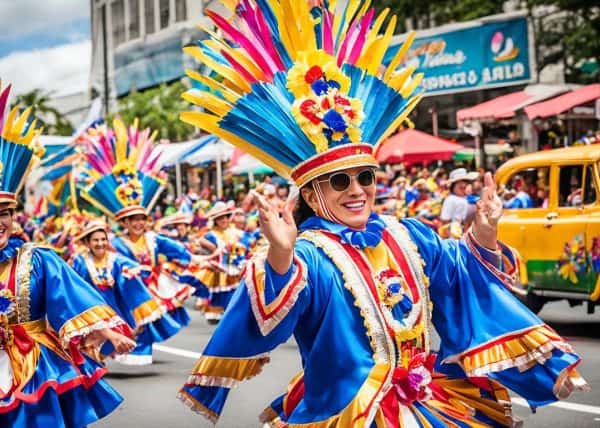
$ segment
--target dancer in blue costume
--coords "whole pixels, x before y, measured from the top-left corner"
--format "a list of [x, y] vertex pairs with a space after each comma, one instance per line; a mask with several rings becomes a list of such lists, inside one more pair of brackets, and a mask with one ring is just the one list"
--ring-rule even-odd
[[[189, 316], [182, 303], [194, 292], [192, 287], [178, 280], [177, 271], [192, 264], [201, 266], [207, 261], [204, 257], [193, 255], [177, 242], [147, 230], [149, 213], [164, 187], [164, 174], [157, 163], [161, 152], [154, 147], [155, 134], [151, 134], [149, 129], [138, 130], [136, 121], [128, 129], [122, 121], [115, 119], [112, 129], [104, 126], [89, 130], [82, 139], [86, 145], [85, 157], [89, 165], [88, 175], [96, 180], [80, 193], [86, 199], [114, 220], [119, 221], [126, 231], [112, 239], [112, 245], [118, 253], [140, 264], [146, 272], [142, 277], [149, 291], [173, 320], [170, 327], [162, 332], [162, 340], [172, 336], [189, 323]], [[151, 341], [139, 342], [137, 349], [119, 360], [127, 364], [148, 364], [151, 360]]]
[[[148, 290], [143, 282], [142, 277], [144, 273], [140, 265], [118, 254], [109, 248], [108, 231], [108, 225], [100, 219], [90, 221], [86, 224], [82, 233], [76, 238], [88, 247], [74, 258], [73, 268], [84, 280], [97, 289], [108, 303], [136, 334], [137, 347], [151, 350], [146, 357], [140, 356], [134, 359], [137, 365], [151, 364], [152, 360], [151, 349], [152, 343], [162, 342], [172, 335], [179, 327], [170, 316], [163, 317], [164, 311]], [[132, 362], [127, 355], [117, 355], [116, 360], [127, 364]], [[106, 346], [100, 351], [103, 357], [111, 354], [112, 350]]]
[[[185, 248], [193, 254], [202, 254], [207, 255], [211, 252], [206, 250], [198, 244], [196, 239], [191, 239], [190, 234], [190, 226], [193, 220], [193, 215], [179, 212], [160, 219], [161, 231], [162, 234], [175, 240], [185, 246]], [[210, 295], [209, 289], [198, 279], [198, 275], [203, 271], [185, 269], [178, 271], [177, 276], [181, 282], [188, 284], [194, 288], [193, 296], [197, 298], [194, 307], [199, 310], [204, 310], [209, 301]]]
[[75, 428], [87, 426], [112, 412], [122, 401], [122, 397], [103, 380], [106, 369], [79, 351], [83, 345], [95, 346], [108, 339], [117, 353], [128, 353], [135, 345], [134, 341], [114, 330], [126, 327], [124, 321], [107, 305], [98, 292], [87, 284], [51, 249], [24, 243], [21, 239], [12, 237], [14, 210], [17, 204], [17, 195], [25, 180], [26, 174], [34, 160], [34, 144], [38, 134], [35, 128], [35, 121], [28, 123], [29, 109], [19, 117], [17, 107], [3, 120], [9, 90], [9, 86], [0, 92], [0, 371], [0, 427], [35, 428], [49, 426], [60, 428]]
[[219, 200], [206, 214], [212, 224], [209, 230], [198, 242], [208, 251], [219, 253], [219, 258], [211, 266], [204, 269], [196, 276], [210, 291], [209, 301], [204, 310], [207, 321], [212, 324], [217, 324], [222, 317], [234, 292], [237, 288], [241, 279], [240, 275], [246, 263], [247, 246], [242, 242], [243, 232], [231, 224], [231, 216], [235, 208], [233, 201], [226, 203]]
[[[213, 41], [185, 49], [212, 70], [211, 77], [189, 74], [204, 84], [184, 96], [205, 110], [182, 113], [182, 119], [232, 142], [294, 182], [300, 190], [300, 204], [296, 222], [292, 215], [293, 198], [281, 214], [261, 196], [257, 195], [262, 232], [271, 245], [253, 257], [227, 311], [179, 394], [185, 405], [217, 422], [230, 388], [259, 373], [271, 350], [295, 336], [304, 371], [292, 381], [285, 396], [263, 415], [263, 422], [279, 421], [289, 427], [373, 427], [514, 426], [508, 387], [525, 398], [534, 407], [565, 398], [574, 390], [588, 387], [575, 368], [581, 360], [566, 342], [525, 307], [511, 293], [516, 273], [513, 252], [497, 241], [497, 225], [502, 209], [491, 175], [486, 175], [484, 191], [472, 229], [459, 241], [444, 241], [418, 221], [374, 215], [376, 154], [381, 143], [403, 123], [422, 95], [414, 68], [398, 68], [415, 34], [410, 34], [387, 68], [380, 66], [394, 32], [395, 18], [382, 30], [385, 14], [375, 17], [367, 2], [353, 1], [337, 9], [328, 2], [281, 2], [266, 0], [241, 0], [228, 20], [210, 11], [206, 12], [221, 31], [210, 34]], [[434, 353], [430, 345], [431, 324], [442, 338], [439, 353]]]

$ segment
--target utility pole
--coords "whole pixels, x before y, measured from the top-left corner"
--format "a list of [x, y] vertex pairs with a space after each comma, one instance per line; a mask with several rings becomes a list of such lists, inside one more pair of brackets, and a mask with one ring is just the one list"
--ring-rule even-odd
[[110, 95], [109, 89], [108, 64], [108, 49], [107, 42], [108, 44], [107, 29], [107, 3], [104, 3], [101, 9], [102, 29], [103, 58], [104, 78], [104, 99], [105, 117], [107, 117], [109, 113]]

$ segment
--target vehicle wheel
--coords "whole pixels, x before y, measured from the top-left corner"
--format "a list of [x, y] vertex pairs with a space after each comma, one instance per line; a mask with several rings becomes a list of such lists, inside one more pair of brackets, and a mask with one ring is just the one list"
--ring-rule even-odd
[[526, 297], [525, 302], [526, 305], [533, 313], [538, 314], [541, 310], [546, 302], [547, 301], [543, 298], [532, 293], [528, 293]]

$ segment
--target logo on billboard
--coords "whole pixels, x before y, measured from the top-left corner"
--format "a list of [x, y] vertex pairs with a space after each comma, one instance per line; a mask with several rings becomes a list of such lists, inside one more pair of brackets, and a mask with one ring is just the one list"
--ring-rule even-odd
[[494, 55], [494, 62], [500, 62], [509, 61], [515, 59], [519, 53], [519, 48], [515, 44], [511, 37], [506, 37], [501, 31], [497, 31], [493, 36], [491, 40], [491, 50]]

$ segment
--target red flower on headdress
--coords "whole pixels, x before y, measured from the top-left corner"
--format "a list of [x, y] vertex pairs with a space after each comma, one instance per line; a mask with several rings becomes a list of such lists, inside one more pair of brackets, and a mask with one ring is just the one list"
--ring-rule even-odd
[[309, 85], [313, 83], [313, 82], [322, 78], [324, 74], [322, 70], [319, 66], [315, 65], [308, 70], [308, 71], [305, 75], [305, 80]]

